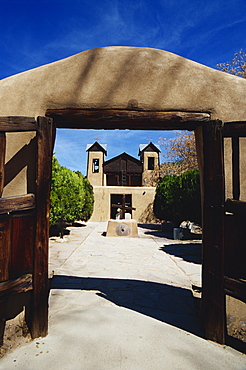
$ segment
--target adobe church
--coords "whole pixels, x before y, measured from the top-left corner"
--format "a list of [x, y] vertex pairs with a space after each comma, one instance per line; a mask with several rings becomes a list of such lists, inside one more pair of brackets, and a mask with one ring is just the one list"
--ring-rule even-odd
[[106, 161], [107, 151], [107, 145], [101, 144], [96, 141], [94, 144], [88, 144], [86, 150], [88, 154], [87, 169], [87, 177], [93, 187], [95, 201], [93, 214], [90, 221], [105, 221], [116, 218], [117, 210], [120, 207], [124, 207], [124, 211], [132, 216], [130, 216], [140, 222], [150, 222], [153, 218], [152, 207], [155, 194], [155, 190], [152, 179], [154, 169], [158, 168], [160, 161], [159, 159], [160, 147], [151, 142], [139, 145], [139, 150], [138, 155], [140, 159], [135, 158], [125, 152], [117, 156]]

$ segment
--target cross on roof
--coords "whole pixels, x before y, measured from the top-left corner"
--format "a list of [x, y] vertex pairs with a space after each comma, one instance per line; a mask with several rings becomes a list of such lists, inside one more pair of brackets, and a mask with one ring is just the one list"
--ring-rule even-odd
[[102, 140], [100, 138], [96, 137], [95, 138], [96, 141]]
[[146, 140], [150, 142], [152, 140], [148, 135], [148, 138]]

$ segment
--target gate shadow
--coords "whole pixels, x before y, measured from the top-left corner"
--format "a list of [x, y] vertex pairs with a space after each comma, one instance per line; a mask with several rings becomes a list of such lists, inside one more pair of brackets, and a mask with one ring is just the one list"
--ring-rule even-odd
[[195, 335], [202, 337], [202, 333], [197, 313], [195, 309], [195, 305], [194, 298], [191, 291], [187, 289], [159, 283], [147, 281], [124, 279], [84, 277], [61, 275], [54, 275], [51, 281], [51, 289], [93, 290], [97, 291], [97, 295], [119, 306], [135, 311], [189, 332]]
[[160, 248], [160, 250], [164, 251], [166, 253], [174, 256], [179, 257], [188, 262], [190, 262], [196, 264], [202, 264], [202, 243], [177, 243], [175, 244], [167, 244]]

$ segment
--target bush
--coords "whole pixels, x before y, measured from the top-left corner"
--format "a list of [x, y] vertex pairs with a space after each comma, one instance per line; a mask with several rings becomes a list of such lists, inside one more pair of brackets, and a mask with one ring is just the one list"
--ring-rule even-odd
[[162, 220], [171, 221], [178, 225], [185, 220], [189, 220], [201, 224], [201, 203], [200, 188], [199, 171], [195, 169], [186, 172], [179, 176], [175, 175], [166, 176], [160, 180], [157, 186], [154, 204], [154, 212], [156, 217]]
[[91, 216], [93, 211], [94, 203], [94, 199], [93, 188], [89, 181], [80, 171], [78, 171], [74, 172], [78, 175], [82, 182], [83, 188], [85, 192], [85, 200], [84, 204], [82, 208], [82, 215], [81, 220], [87, 221]]
[[67, 168], [60, 165], [57, 159], [53, 155], [52, 164], [52, 179], [51, 184], [50, 207], [50, 225], [53, 225], [58, 219], [62, 218], [68, 222], [73, 222], [77, 220], [83, 220], [85, 221], [89, 219], [92, 213], [94, 200], [92, 187], [87, 179], [81, 174], [79, 175], [75, 173]]

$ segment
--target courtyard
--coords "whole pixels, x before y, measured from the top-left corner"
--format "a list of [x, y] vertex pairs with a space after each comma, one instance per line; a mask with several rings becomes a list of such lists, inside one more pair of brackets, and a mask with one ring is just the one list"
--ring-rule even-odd
[[139, 238], [105, 237], [107, 223], [89, 222], [85, 224], [80, 223], [68, 229], [68, 234], [62, 239], [55, 237], [50, 237], [49, 274], [51, 278], [51, 286], [49, 302], [49, 333], [47, 337], [38, 339], [18, 348], [1, 359], [0, 369], [37, 369], [132, 369], [246, 369], [246, 356], [230, 347], [220, 345], [203, 339], [198, 315], [201, 281], [201, 240], [185, 241], [174, 240], [165, 235], [154, 225], [141, 224], [139, 228]]

